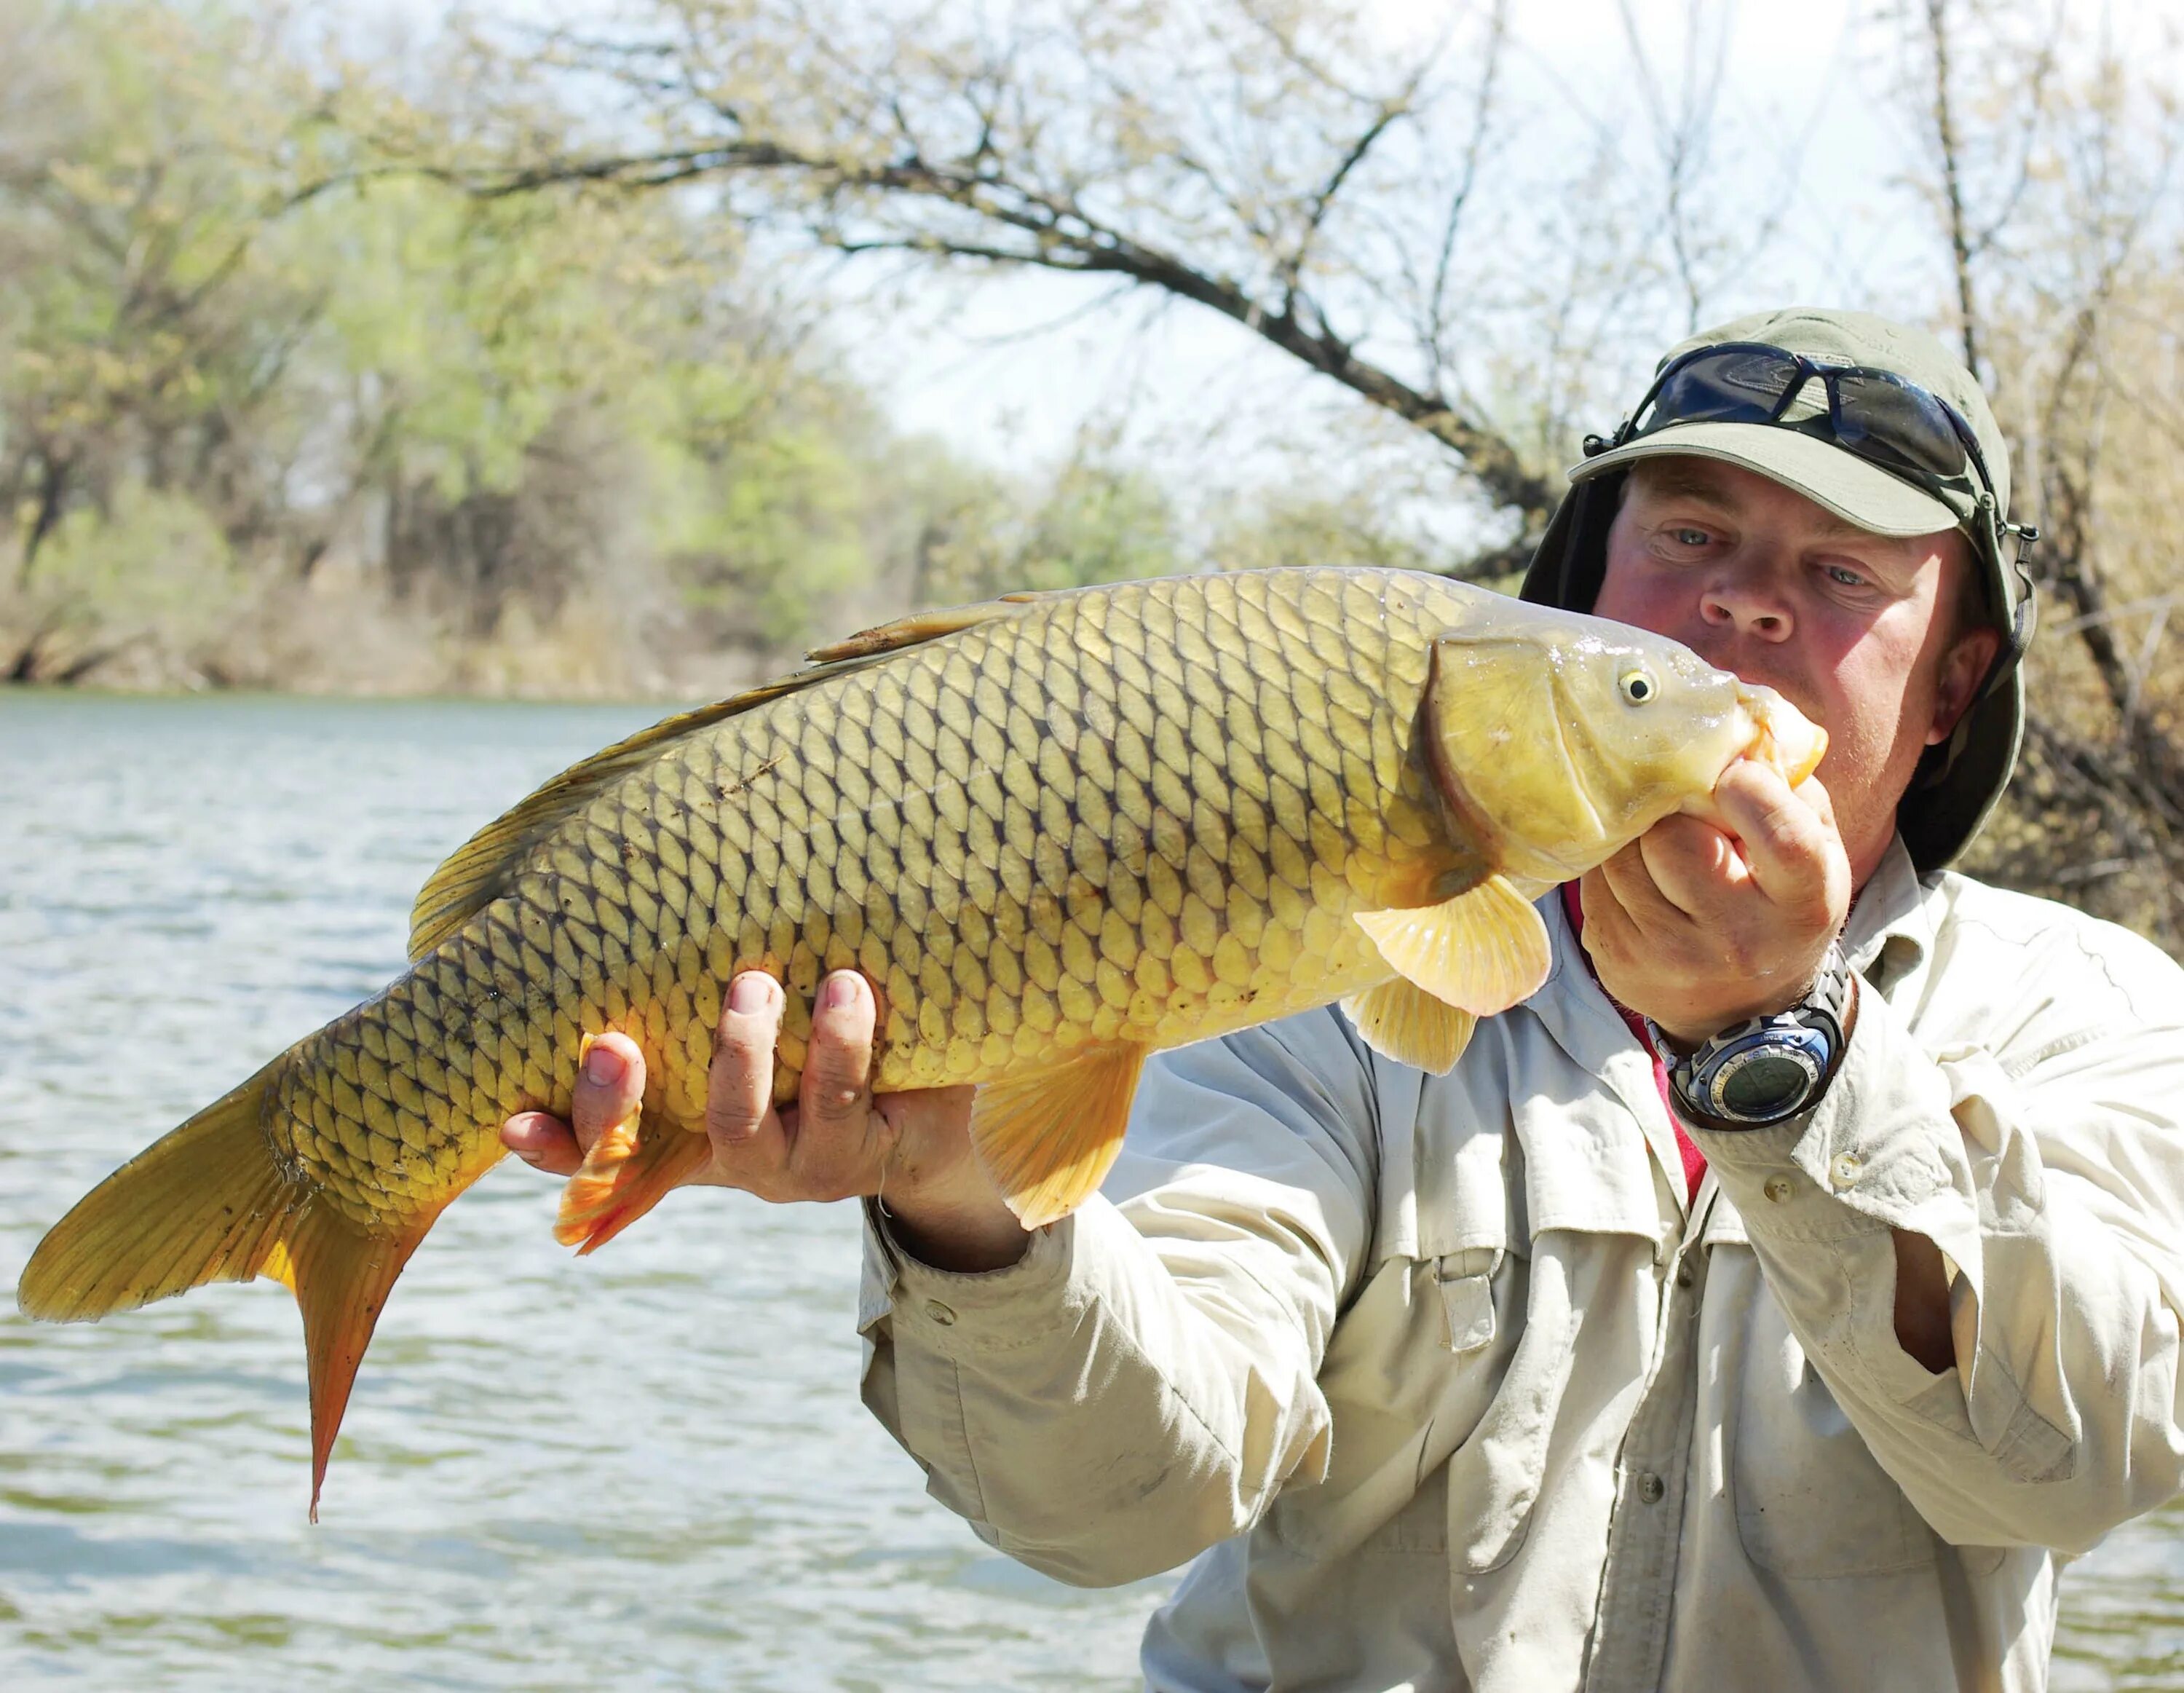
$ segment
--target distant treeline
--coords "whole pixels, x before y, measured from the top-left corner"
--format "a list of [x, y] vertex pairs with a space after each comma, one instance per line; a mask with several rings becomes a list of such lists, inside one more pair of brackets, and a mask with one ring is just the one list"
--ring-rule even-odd
[[[1973, 856], [1993, 879], [2069, 899], [2184, 953], [2184, 78], [2171, 42], [2092, 0], [1958, 0], [1860, 12], [1843, 47], [1857, 75], [1819, 78], [1824, 100], [1862, 94], [1892, 125], [1868, 204], [1817, 205], [1802, 179], [1796, 114], [1725, 77], [1736, 8], [1625, 14], [1623, 70], [1585, 111], [1571, 86], [1525, 75], [1512, 8], [1462, 3], [1427, 32], [1363, 0], [903, 7], [889, 0], [627, 0], [566, 10], [582, 28], [543, 24], [537, 8], [465, 8], [431, 22], [417, 45], [366, 51], [359, 9], [305, 0], [24, 0], [0, 8], [0, 679], [551, 694], [716, 691], [782, 663], [805, 640], [916, 606], [1214, 564], [1398, 563], [1507, 583], [1537, 539], [1587, 431], [1611, 426], [1666, 342], [1791, 293], [1924, 319], [1979, 372], [2013, 445], [2014, 507], [2046, 533], [2035, 562], [2044, 629], [2020, 779]], [[1120, 416], [1082, 433], [1058, 465], [980, 463], [905, 433], [847, 373], [829, 314], [893, 322], [812, 268], [822, 261], [944, 308], [950, 277], [1061, 272], [1256, 337], [1298, 386], [1263, 418], [1224, 416], [1189, 451], [1164, 455]], [[1263, 424], [1258, 458], [1212, 433]], [[1883, 232], [1903, 266], [1888, 276], [1867, 259]]]
[[[410, 169], [385, 170], [361, 135], [428, 154], [460, 140], [461, 90], [427, 107], [277, 14], [183, 1], [29, 2], [0, 22], [0, 674], [16, 680], [382, 691], [686, 693], [727, 686], [821, 635], [915, 605], [1181, 569], [1190, 562], [1171, 493], [1088, 438], [1065, 464], [1016, 478], [897, 431], [831, 358], [819, 306], [782, 300], [746, 255], [741, 226], [701, 202], [577, 186], [483, 198]], [[1222, 550], [1249, 562], [1348, 528], [1347, 547], [1385, 545], [1311, 500], [1291, 500], [1222, 534]]]

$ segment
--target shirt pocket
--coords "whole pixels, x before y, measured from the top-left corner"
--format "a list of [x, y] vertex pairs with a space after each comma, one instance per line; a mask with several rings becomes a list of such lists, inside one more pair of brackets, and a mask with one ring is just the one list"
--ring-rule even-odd
[[1904, 1573], [1930, 1567], [1936, 1559], [1936, 1539], [1897, 1483], [1883, 1469], [1807, 1356], [1772, 1295], [1763, 1291], [1752, 1302], [1740, 1358], [1734, 1362], [1729, 1474], [1740, 1539], [1754, 1564], [1792, 1578], [1827, 1579]]
[[1518, 1261], [1525, 1320], [1491, 1400], [1446, 1460], [1447, 1545], [1451, 1570], [1464, 1575], [1483, 1575], [1506, 1565], [1522, 1549], [1545, 1478], [1549, 1444], [1575, 1358], [1578, 1316], [1568, 1294], [1568, 1279], [1561, 1238], [1535, 1238], [1530, 1262]]

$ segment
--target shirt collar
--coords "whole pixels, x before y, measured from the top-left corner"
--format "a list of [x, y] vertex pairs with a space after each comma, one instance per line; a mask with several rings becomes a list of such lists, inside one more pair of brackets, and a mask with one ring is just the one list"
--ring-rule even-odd
[[1852, 966], [1885, 995], [1924, 967], [1934, 947], [1933, 925], [1926, 907], [1928, 895], [1900, 835], [1892, 838], [1878, 866], [1858, 895], [1845, 923], [1841, 945]]

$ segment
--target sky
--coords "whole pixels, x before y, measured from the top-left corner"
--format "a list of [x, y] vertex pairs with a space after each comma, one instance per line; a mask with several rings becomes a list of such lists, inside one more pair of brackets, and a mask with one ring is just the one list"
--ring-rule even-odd
[[[1103, 310], [1093, 308], [1109, 284], [1022, 273], [949, 291], [946, 306], [911, 321], [842, 324], [854, 369], [889, 394], [897, 418], [1000, 462], [1064, 453], [1085, 416], [1123, 405], [1187, 439], [1194, 419], [1269, 414], [1316, 403], [1331, 386], [1240, 327], [1206, 309], [1132, 296]], [[1726, 85], [1722, 132], [1773, 147], [1809, 131], [1798, 187], [1812, 215], [1836, 224], [1824, 241], [1787, 240], [1752, 287], [1768, 297], [1828, 295], [1836, 286], [1830, 271], [1863, 261], [1876, 268], [1902, 268], [1903, 237], [1876, 210], [1905, 137], [1864, 95], [1853, 75], [1848, 0], [1769, 0], [1731, 8]], [[1615, 0], [1514, 0], [1508, 88], [1513, 103], [1538, 112], [1543, 146], [1582, 145], [1575, 113], [1613, 111], [1627, 52]], [[1682, 0], [1635, 0], [1648, 49], [1673, 67], [1680, 50]], [[1440, 8], [1388, 0], [1382, 8], [1392, 30], [1418, 29]]]
[[[838, 271], [827, 338], [900, 425], [1001, 467], [1032, 472], [1060, 461], [1090, 419], [1125, 415], [1138, 450], [1190, 476], [1194, 453], [1220, 474], [1278, 473], [1281, 445], [1351, 400], [1251, 333], [1209, 310], [1139, 292], [1100, 306], [1113, 284], [1017, 271], [976, 282], [962, 271], [883, 289], [881, 273], [861, 263]], [[1943, 280], [1930, 222], [1917, 215], [1903, 182], [1919, 146], [1918, 115], [1892, 106], [1875, 16], [1890, 0], [1697, 0], [1696, 11], [1726, 42], [1716, 143], [1734, 176], [1774, 204], [1787, 178], [1794, 198], [1780, 235], [1715, 300], [1723, 315], [1795, 301], [1829, 304], [1857, 299], [1929, 310]], [[1622, 20], [1626, 3], [1650, 58], [1673, 75], [1694, 0], [1509, 0], [1513, 47], [1505, 65], [1505, 101], [1528, 115], [1526, 146], [1582, 149], [1596, 128], [1630, 107], [1630, 57]], [[2176, 54], [2184, 0], [2070, 0], [2075, 26], [2111, 30], [2142, 52]], [[1396, 41], [1430, 33], [1447, 8], [1421, 0], [1366, 0], [1379, 28]], [[445, 0], [379, 0], [387, 14], [430, 27]], [[1666, 346], [1687, 324], [1633, 325], [1640, 344]], [[538, 17], [569, 0], [503, 0], [499, 9]], [[2020, 16], [2053, 0], [1990, 0]]]

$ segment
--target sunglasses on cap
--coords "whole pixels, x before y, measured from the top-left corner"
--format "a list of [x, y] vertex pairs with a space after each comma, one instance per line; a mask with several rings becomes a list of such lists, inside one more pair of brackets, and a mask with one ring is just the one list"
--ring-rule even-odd
[[[1932, 492], [1974, 494], [1978, 511], [1969, 516], [1991, 526], [1990, 541], [1999, 561], [2005, 535], [2018, 541], [2014, 563], [2021, 581], [2007, 659], [2012, 664], [2030, 642], [2034, 601], [2026, 554], [2039, 531], [2007, 520], [1973, 432], [1960, 413], [1945, 400], [1892, 372], [1822, 360], [1763, 343], [1725, 343], [1694, 349], [1666, 365], [1611, 441], [1591, 436], [1585, 444], [1588, 455], [1616, 448], [1676, 425], [1713, 422], [1759, 424], [1816, 435], [1892, 474]], [[1825, 390], [1825, 409], [1793, 421], [1787, 413], [1814, 381]]]

